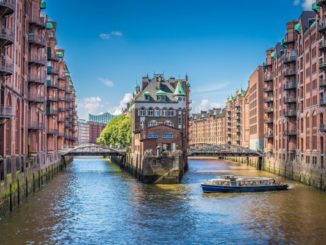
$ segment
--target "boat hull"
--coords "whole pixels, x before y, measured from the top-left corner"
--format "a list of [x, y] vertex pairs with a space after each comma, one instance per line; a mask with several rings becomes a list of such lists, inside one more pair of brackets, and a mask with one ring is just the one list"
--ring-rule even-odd
[[219, 186], [203, 184], [201, 185], [204, 193], [217, 193], [236, 192], [256, 192], [273, 191], [277, 191], [284, 190], [288, 189], [288, 185], [284, 185], [266, 186]]

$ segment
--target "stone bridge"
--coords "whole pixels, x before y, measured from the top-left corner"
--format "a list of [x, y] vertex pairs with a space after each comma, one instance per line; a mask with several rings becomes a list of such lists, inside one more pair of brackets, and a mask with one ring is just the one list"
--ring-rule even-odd
[[62, 152], [62, 156], [100, 156], [107, 157], [111, 156], [124, 157], [126, 153], [126, 149], [114, 149], [107, 146], [95, 144], [88, 144], [84, 145], [80, 145], [74, 148], [68, 150], [64, 152]]
[[188, 149], [187, 154], [189, 157], [194, 156], [200, 156], [225, 157], [263, 157], [263, 153], [258, 151], [254, 151], [247, 148], [239, 147], [241, 146], [227, 145], [202, 145], [198, 146], [192, 146]]

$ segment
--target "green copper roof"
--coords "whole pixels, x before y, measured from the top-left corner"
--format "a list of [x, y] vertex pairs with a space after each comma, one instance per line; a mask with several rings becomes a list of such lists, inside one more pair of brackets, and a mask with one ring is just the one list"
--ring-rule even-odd
[[156, 92], [156, 96], [166, 96], [166, 92], [165, 92], [161, 90], [160, 90]]
[[146, 92], [145, 90], [144, 95], [150, 95], [150, 94], [147, 90]]
[[318, 6], [316, 2], [312, 4], [312, 10], [316, 12], [318, 14], [320, 11], [320, 7]]
[[56, 53], [58, 58], [63, 58], [64, 57], [64, 53], [60, 51], [59, 51], [57, 52]]
[[179, 96], [184, 96], [186, 95], [184, 90], [180, 81], [178, 81], [178, 83], [174, 92], [174, 95]]
[[40, 7], [40, 8], [44, 10], [45, 8], [46, 10], [46, 0], [41, 0]]
[[301, 31], [301, 25], [302, 24], [298, 23], [294, 26], [294, 30], [298, 33], [302, 32]]
[[271, 58], [274, 59], [278, 58], [277, 57], [276, 52], [274, 50], [271, 54]]
[[54, 25], [53, 27], [53, 23], [49, 22], [47, 22], [46, 25], [46, 29], [50, 29], [48, 30], [53, 29]]
[[189, 89], [191, 86], [189, 81], [187, 81], [187, 85]]
[[65, 72], [65, 76], [70, 76], [70, 73], [69, 72]]

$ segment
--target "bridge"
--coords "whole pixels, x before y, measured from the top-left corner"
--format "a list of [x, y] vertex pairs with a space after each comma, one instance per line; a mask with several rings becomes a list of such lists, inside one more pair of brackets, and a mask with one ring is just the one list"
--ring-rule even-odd
[[126, 153], [126, 149], [114, 149], [107, 146], [95, 144], [87, 144], [85, 145], [80, 145], [74, 148], [68, 150], [64, 152], [62, 152], [62, 156], [101, 156], [105, 157], [114, 156], [120, 156], [124, 157]]
[[241, 146], [227, 145], [210, 145], [206, 144], [208, 145], [192, 146], [188, 149], [187, 153], [189, 157], [194, 156], [201, 156], [220, 157], [262, 157], [263, 153], [258, 151], [254, 151], [247, 148], [239, 147]]

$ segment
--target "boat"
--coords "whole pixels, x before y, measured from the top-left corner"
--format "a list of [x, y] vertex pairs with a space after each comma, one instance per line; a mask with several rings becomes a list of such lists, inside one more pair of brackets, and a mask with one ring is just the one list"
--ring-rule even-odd
[[272, 178], [264, 177], [246, 177], [231, 175], [224, 175], [214, 179], [210, 180], [202, 184], [201, 185], [204, 193], [208, 193], [231, 192], [253, 192], [272, 191], [287, 190], [289, 186], [285, 183], [280, 182]]

